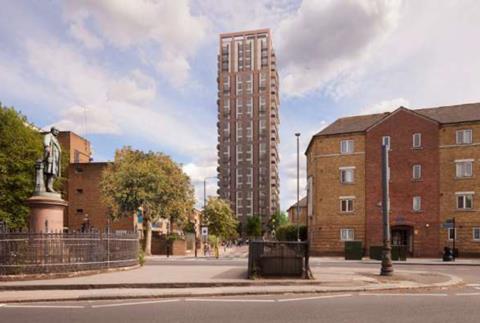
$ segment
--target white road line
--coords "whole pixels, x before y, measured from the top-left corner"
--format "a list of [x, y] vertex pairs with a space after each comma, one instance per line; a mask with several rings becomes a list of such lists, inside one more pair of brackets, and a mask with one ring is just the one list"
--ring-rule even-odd
[[170, 299], [168, 300], [148, 301], [139, 302], [121, 303], [104, 304], [100, 305], [93, 305], [90, 307], [95, 308], [116, 307], [126, 306], [130, 306], [147, 304], [164, 303], [177, 302], [180, 300], [178, 299]]
[[66, 309], [85, 308], [85, 306], [65, 305], [33, 305], [13, 304], [4, 304], [4, 306], [2, 307], [9, 308], [38, 308], [57, 309]]
[[307, 300], [326, 299], [336, 298], [349, 297], [353, 295], [351, 294], [341, 294], [339, 295], [327, 295], [312, 297], [299, 298], [283, 299], [279, 299], [276, 301], [281, 302], [302, 301]]
[[0, 307], [3, 307], [7, 304], [0, 304]]
[[478, 283], [474, 283], [470, 284], [466, 284], [467, 287], [480, 287], [480, 284]]
[[457, 293], [456, 296], [480, 296], [480, 293]]
[[426, 297], [434, 296], [432, 297], [445, 297], [449, 295], [447, 294], [424, 294], [404, 293], [360, 293], [358, 294], [361, 296], [406, 296]]
[[275, 300], [269, 299], [212, 299], [190, 298], [186, 298], [185, 301], [188, 302], [260, 302], [264, 303], [269, 302], [275, 302]]

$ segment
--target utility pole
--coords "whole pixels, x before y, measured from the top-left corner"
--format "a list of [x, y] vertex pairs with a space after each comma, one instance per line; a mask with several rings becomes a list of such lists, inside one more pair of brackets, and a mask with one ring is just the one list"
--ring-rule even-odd
[[299, 225], [300, 219], [300, 215], [299, 196], [299, 141], [300, 133], [295, 133], [295, 135], [297, 139], [297, 206], [296, 210], [297, 216], [297, 241], [300, 241]]
[[389, 190], [389, 182], [390, 178], [389, 165], [389, 154], [388, 145], [384, 144], [382, 146], [382, 202], [383, 224], [383, 249], [382, 253], [381, 274], [383, 276], [389, 276], [393, 275], [393, 268], [391, 256], [391, 245], [390, 230], [389, 215], [390, 211]]

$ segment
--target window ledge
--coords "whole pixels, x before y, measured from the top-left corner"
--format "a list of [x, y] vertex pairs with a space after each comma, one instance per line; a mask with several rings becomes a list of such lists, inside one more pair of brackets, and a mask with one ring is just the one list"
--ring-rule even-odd
[[412, 177], [411, 182], [424, 182], [424, 180], [422, 178], [418, 179], [413, 179]]
[[458, 176], [454, 177], [454, 180], [471, 180], [476, 178], [473, 176], [458, 177], [456, 177]]
[[410, 148], [414, 151], [418, 150], [422, 150], [425, 148], [422, 146], [418, 147], [412, 147]]
[[344, 212], [340, 211], [339, 213], [338, 211], [338, 214], [343, 215], [355, 215], [355, 211]]
[[421, 209], [422, 210], [412, 210], [413, 213], [422, 213], [425, 211]]
[[355, 185], [355, 182], [340, 182], [340, 184], [345, 185]]
[[455, 209], [455, 212], [475, 212], [478, 210], [474, 209], [457, 209], [459, 208]]

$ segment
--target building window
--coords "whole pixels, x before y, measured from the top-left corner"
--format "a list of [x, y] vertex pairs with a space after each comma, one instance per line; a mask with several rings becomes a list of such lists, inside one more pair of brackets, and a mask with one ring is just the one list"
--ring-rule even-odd
[[246, 93], [248, 94], [252, 94], [252, 75], [250, 72], [247, 76], [246, 74], [246, 81], [245, 79], [246, 87]]
[[417, 212], [421, 210], [421, 197], [419, 196], [414, 196], [413, 199], [413, 203], [412, 207], [413, 211]]
[[266, 100], [264, 96], [260, 96], [259, 99], [259, 113], [262, 115], [266, 113]]
[[246, 161], [247, 161], [251, 162], [252, 160], [252, 145], [250, 144], [248, 145], [247, 146], [247, 150], [245, 154], [246, 155], [245, 157]]
[[457, 160], [455, 161], [456, 167], [456, 178], [472, 177], [473, 173], [473, 160]]
[[230, 115], [230, 102], [229, 98], [226, 98], [225, 97], [223, 106], [224, 110], [224, 116], [228, 118]]
[[448, 240], [453, 240], [457, 238], [456, 235], [456, 229], [454, 228], [448, 228]]
[[241, 140], [242, 138], [242, 123], [239, 121], [237, 121], [236, 128], [236, 133], [237, 141]]
[[340, 168], [340, 180], [342, 184], [349, 184], [354, 182], [354, 168], [352, 167], [343, 167], [345, 168]]
[[252, 184], [253, 170], [251, 167], [249, 168], [248, 169], [246, 180], [246, 184], [250, 187], [252, 187]]
[[78, 209], [76, 209], [76, 213], [79, 214], [83, 214], [84, 210], [80, 208]]
[[457, 204], [457, 209], [472, 209], [473, 207], [473, 192], [458, 192], [457, 194], [456, 192]]
[[76, 193], [81, 194], [83, 193], [83, 189], [79, 188], [77, 190], [76, 188]]
[[354, 211], [354, 198], [350, 197], [346, 197], [344, 198], [340, 198], [340, 208], [342, 213], [349, 213]]
[[252, 115], [253, 99], [251, 96], [247, 98], [246, 107], [246, 114], [251, 117]]
[[264, 91], [266, 88], [266, 84], [267, 74], [265, 72], [261, 72], [259, 75], [259, 87], [260, 91]]
[[473, 228], [473, 240], [478, 241], [480, 241], [480, 227], [477, 227]]
[[353, 241], [354, 239], [354, 229], [341, 229], [340, 232], [340, 237], [341, 241]]
[[422, 170], [421, 165], [417, 164], [418, 165], [413, 165], [412, 170], [412, 177], [414, 180], [418, 180], [421, 179], [422, 174]]
[[236, 83], [236, 95], [239, 96], [237, 95], [242, 95], [243, 93], [242, 81], [241, 76], [240, 74], [237, 74]]
[[456, 131], [456, 143], [459, 144], [471, 144], [472, 142], [472, 130], [470, 129], [463, 129], [465, 130], [460, 130]]
[[247, 126], [246, 131], [247, 140], [250, 141], [252, 140], [253, 135], [253, 131], [252, 129], [253, 125], [253, 121], [250, 121]]
[[420, 148], [422, 146], [421, 133], [414, 133], [412, 137], [413, 143], [412, 141], [413, 147], [414, 148]]
[[342, 140], [340, 144], [340, 148], [341, 154], [349, 154], [353, 153], [354, 149], [354, 144], [353, 140]]
[[382, 139], [382, 145], [386, 145], [389, 150], [390, 150], [391, 146], [391, 137], [389, 136], [383, 136]]
[[243, 101], [241, 97], [238, 97], [236, 100], [237, 117], [241, 117], [243, 110], [242, 112], [243, 108]]
[[264, 157], [266, 154], [267, 150], [266, 143], [260, 143], [259, 146], [259, 153], [260, 157]]
[[[236, 179], [237, 189], [242, 183], [242, 176], [239, 168], [237, 168], [236, 171]], [[238, 193], [237, 191], [237, 197], [238, 195], [239, 191]], [[236, 199], [238, 200], [238, 198]], [[238, 203], [238, 201], [236, 202]]]
[[223, 77], [223, 89], [224, 93], [228, 93], [230, 89], [230, 78], [228, 74], [224, 74]]

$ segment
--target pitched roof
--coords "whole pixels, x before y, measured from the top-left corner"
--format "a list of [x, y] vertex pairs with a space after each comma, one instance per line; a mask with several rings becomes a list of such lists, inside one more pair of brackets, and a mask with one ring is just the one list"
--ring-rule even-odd
[[[418, 109], [412, 110], [416, 113], [437, 121], [441, 124], [474, 121], [480, 121], [480, 103], [473, 103], [471, 104], [466, 104], [450, 106]], [[362, 115], [343, 118], [338, 119], [321, 131], [314, 136], [340, 134], [345, 133], [362, 132], [364, 131], [377, 122], [388, 116], [391, 113], [387, 112], [386, 113], [366, 115]]]
[[[300, 198], [299, 205], [302, 209], [302, 207], [307, 207], [307, 197], [305, 197], [301, 199]], [[295, 203], [289, 207], [288, 210], [292, 209], [290, 208], [295, 208], [297, 205], [297, 203]]]
[[480, 121], [480, 103], [472, 103], [470, 104], [466, 104], [450, 106], [430, 108], [418, 109], [414, 111], [438, 121], [440, 123], [453, 123], [475, 121]]

